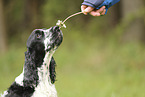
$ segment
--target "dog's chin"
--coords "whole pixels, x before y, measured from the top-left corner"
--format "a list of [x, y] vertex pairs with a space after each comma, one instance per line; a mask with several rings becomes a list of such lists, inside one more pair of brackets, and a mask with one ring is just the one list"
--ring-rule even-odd
[[49, 47], [44, 51], [48, 52], [52, 52], [54, 51], [59, 47]]
[[47, 46], [46, 52], [48, 52], [55, 51], [60, 45], [62, 41], [62, 39], [58, 44], [54, 44]]
[[[51, 43], [48, 43], [47, 47], [46, 52], [53, 51], [55, 51], [60, 45], [62, 43], [63, 37], [62, 31], [60, 30], [58, 26], [55, 26], [50, 28], [50, 33], [51, 31], [52, 35], [51, 39], [48, 38], [48, 41]], [[46, 40], [47, 40], [47, 39], [46, 38]], [[50, 42], [50, 40], [51, 40], [51, 41]]]
[[60, 45], [62, 42], [63, 36], [58, 36], [58, 38], [53, 40], [55, 40], [55, 42], [53, 43], [48, 45], [46, 51], [47, 52], [55, 51]]
[[53, 43], [48, 45], [46, 51], [47, 52], [55, 51], [61, 44], [63, 39], [63, 37], [64, 36], [60, 35], [56, 38], [52, 39], [54, 42]]

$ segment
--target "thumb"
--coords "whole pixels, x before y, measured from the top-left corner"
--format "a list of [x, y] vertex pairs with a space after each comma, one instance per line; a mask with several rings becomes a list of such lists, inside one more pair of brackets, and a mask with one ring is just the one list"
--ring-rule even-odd
[[87, 7], [84, 11], [85, 13], [89, 13], [94, 10], [94, 8], [89, 6], [90, 7]]

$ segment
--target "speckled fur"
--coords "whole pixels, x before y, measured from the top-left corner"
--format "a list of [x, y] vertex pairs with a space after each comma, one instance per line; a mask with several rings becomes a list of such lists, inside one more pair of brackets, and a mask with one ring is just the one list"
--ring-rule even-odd
[[55, 51], [57, 48], [61, 43], [63, 38], [62, 36], [62, 32], [60, 31], [58, 26], [55, 26], [45, 30], [43, 29], [38, 29], [34, 30], [28, 39], [27, 44], [27, 50], [25, 53], [25, 63], [23, 68], [23, 72], [17, 77], [13, 83], [8, 89], [8, 90], [4, 92], [4, 94], [0, 97], [57, 97], [57, 94], [54, 83], [56, 78], [56, 74], [55, 69], [56, 64], [53, 57], [52, 56]]

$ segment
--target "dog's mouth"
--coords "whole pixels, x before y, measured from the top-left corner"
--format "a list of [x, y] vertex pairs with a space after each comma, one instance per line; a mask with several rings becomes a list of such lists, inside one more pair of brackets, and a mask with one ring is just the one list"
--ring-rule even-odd
[[50, 28], [46, 31], [45, 36], [45, 40], [44, 41], [45, 45], [45, 49], [47, 52], [51, 50], [56, 50], [62, 42], [63, 38], [63, 36], [62, 32], [58, 26], [54, 26]]

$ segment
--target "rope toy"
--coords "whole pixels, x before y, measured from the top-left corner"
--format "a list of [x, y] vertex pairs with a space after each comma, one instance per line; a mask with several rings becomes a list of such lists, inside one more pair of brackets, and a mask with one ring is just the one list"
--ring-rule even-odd
[[82, 12], [78, 12], [67, 17], [64, 21], [58, 20], [56, 24], [58, 26], [61, 28], [66, 28], [66, 25], [64, 23], [69, 19], [72, 17], [73, 17], [80, 14], [85, 13], [84, 11]]

